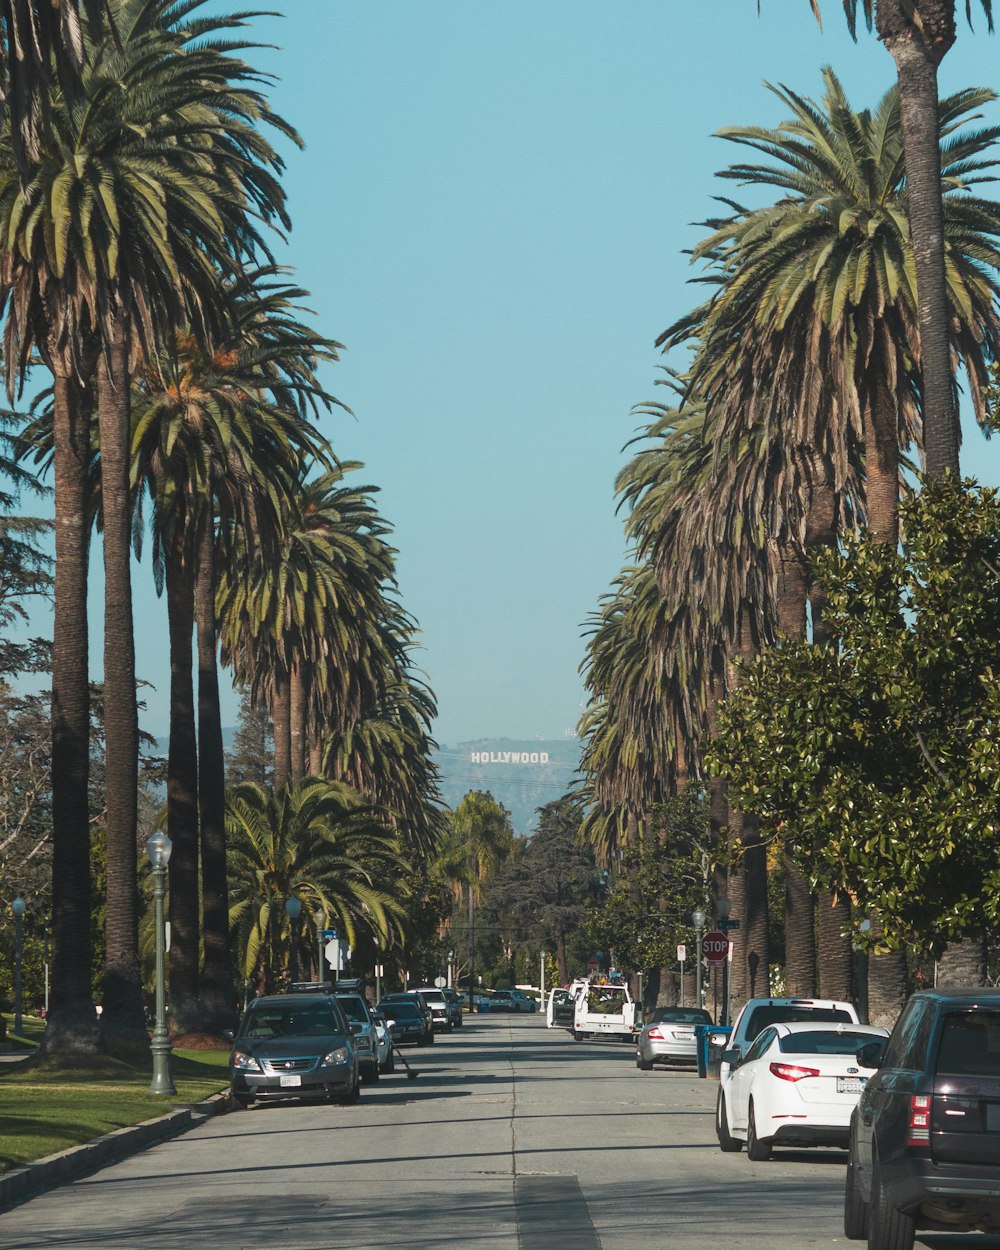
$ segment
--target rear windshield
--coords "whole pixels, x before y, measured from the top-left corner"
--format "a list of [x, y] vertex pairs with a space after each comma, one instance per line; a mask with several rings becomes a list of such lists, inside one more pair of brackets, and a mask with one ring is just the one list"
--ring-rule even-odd
[[343, 1025], [337, 1013], [327, 1004], [318, 1003], [299, 1007], [272, 1007], [251, 1009], [245, 1018], [241, 1036], [248, 1039], [267, 1039], [288, 1036], [315, 1036], [343, 1033]]
[[420, 1013], [413, 1003], [402, 1001], [384, 1004], [383, 1009], [388, 1018], [394, 1018], [398, 1019], [419, 1017]]
[[362, 1000], [356, 997], [338, 997], [338, 1001], [348, 1020], [356, 1022], [369, 1023], [369, 1018]]
[[711, 1017], [707, 1011], [696, 1009], [658, 1008], [653, 1011], [650, 1021], [652, 1023], [674, 1023], [695, 1025], [712, 1023]]
[[747, 1043], [752, 1041], [766, 1028], [775, 1023], [809, 1022], [855, 1023], [848, 1011], [839, 1009], [798, 1006], [763, 1005], [754, 1009], [750, 1017], [746, 1039]]
[[779, 1050], [784, 1053], [827, 1055], [855, 1055], [861, 1046], [880, 1036], [867, 1033], [853, 1032], [801, 1031], [784, 1036], [779, 1040]]
[[422, 990], [418, 991], [425, 1002], [439, 1004], [445, 1001], [443, 993], [438, 990]]
[[938, 1053], [937, 1069], [939, 1073], [975, 1076], [1000, 1076], [1000, 1013], [976, 1011], [967, 1013], [954, 1013], [946, 1015]]

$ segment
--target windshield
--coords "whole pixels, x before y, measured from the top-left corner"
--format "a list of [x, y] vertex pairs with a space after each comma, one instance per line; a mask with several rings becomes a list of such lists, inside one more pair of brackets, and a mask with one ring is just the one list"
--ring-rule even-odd
[[388, 1018], [396, 1019], [411, 1018], [417, 1018], [420, 1014], [415, 1006], [411, 1003], [402, 1001], [385, 1004], [384, 1011]]
[[783, 1005], [769, 1005], [757, 1007], [750, 1018], [746, 1035], [746, 1043], [752, 1042], [766, 1027], [778, 1023], [806, 1022], [855, 1023], [848, 1011], [841, 1009]]
[[795, 1032], [781, 1038], [779, 1044], [780, 1053], [826, 1055], [855, 1055], [860, 1047], [871, 1041], [878, 1036], [869, 1033], [821, 1031], [811, 1031]]
[[354, 997], [338, 997], [338, 1001], [348, 1020], [356, 1022], [369, 1023], [369, 1018], [363, 1002], [360, 998]]
[[695, 1009], [659, 1008], [654, 1010], [650, 1022], [654, 1024], [663, 1023], [671, 1023], [697, 1025], [713, 1023], [707, 1011]]
[[267, 1039], [290, 1036], [317, 1036], [343, 1033], [343, 1027], [336, 1013], [327, 1004], [318, 1003], [299, 1006], [287, 1006], [263, 1007], [249, 1010], [244, 1021], [241, 1036], [247, 1039]]

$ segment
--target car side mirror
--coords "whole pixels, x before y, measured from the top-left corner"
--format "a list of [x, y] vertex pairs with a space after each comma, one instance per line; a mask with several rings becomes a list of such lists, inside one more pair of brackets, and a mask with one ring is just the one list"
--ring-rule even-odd
[[856, 1058], [859, 1065], [871, 1069], [876, 1069], [881, 1066], [886, 1047], [887, 1039], [878, 1038], [861, 1046], [856, 1053]]
[[395, 1026], [396, 1022], [394, 1019], [388, 1019], [384, 1022], [387, 1029], [390, 1029]]
[[731, 1066], [738, 1066], [742, 1059], [742, 1052], [741, 1047], [737, 1045], [728, 1048], [723, 1051], [721, 1057], [722, 1062], [728, 1063]]
[[363, 1025], [359, 1022], [350, 1022], [349, 1027], [351, 1034], [354, 1036], [361, 1034], [363, 1030]]
[[[708, 1036], [708, 1041], [711, 1046], [726, 1046], [728, 1039], [728, 1033], [718, 1033], [714, 1034], [710, 1033]], [[739, 1047], [734, 1047], [734, 1049], [739, 1050]]]
[[231, 1029], [224, 1029], [221, 1035], [226, 1041], [231, 1043], [235, 1041], [235, 1032]]

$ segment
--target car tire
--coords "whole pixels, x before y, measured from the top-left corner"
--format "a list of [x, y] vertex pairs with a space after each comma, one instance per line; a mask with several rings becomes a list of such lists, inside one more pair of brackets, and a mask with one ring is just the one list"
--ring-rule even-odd
[[640, 1052], [637, 1049], [636, 1056], [636, 1067], [642, 1071], [653, 1071], [653, 1064], [651, 1061], [643, 1059]]
[[768, 1140], [762, 1140], [757, 1136], [755, 1120], [755, 1113], [752, 1099], [749, 1105], [747, 1136], [747, 1154], [750, 1161], [760, 1162], [767, 1161], [771, 1158], [772, 1150], [772, 1142]]
[[380, 1075], [380, 1068], [377, 1062], [364, 1070], [361, 1076], [361, 1080], [366, 1083], [378, 1082]]
[[231, 1092], [231, 1097], [235, 1109], [245, 1110], [249, 1110], [254, 1100], [251, 1094]]
[[868, 1204], [864, 1201], [858, 1182], [857, 1173], [852, 1160], [849, 1159], [846, 1173], [844, 1203], [844, 1231], [846, 1239], [858, 1241], [866, 1240], [868, 1235], [869, 1213]]
[[380, 1065], [379, 1071], [383, 1075], [388, 1075], [393, 1073], [395, 1069], [394, 1052], [391, 1047], [384, 1063]]
[[435, 1043], [435, 1036], [432, 1028], [426, 1036], [425, 1041], [428, 1045]]
[[572, 1029], [572, 1034], [573, 1040], [578, 1041], [583, 1040], [584, 1034], [576, 1029]]
[[869, 1213], [868, 1250], [914, 1250], [915, 1238], [915, 1220], [890, 1206], [882, 1181], [876, 1158], [873, 1165], [872, 1188], [872, 1200]]
[[729, 1128], [727, 1112], [724, 1096], [720, 1088], [717, 1101], [716, 1124], [717, 1137], [721, 1151], [727, 1153], [737, 1153], [742, 1151], [743, 1145], [742, 1141], [732, 1135]]

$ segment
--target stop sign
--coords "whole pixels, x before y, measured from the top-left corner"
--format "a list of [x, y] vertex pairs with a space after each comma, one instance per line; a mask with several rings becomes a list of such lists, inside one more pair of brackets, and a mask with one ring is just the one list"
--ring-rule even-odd
[[726, 934], [718, 930], [705, 933], [701, 945], [702, 953], [706, 961], [710, 964], [720, 964], [725, 961], [728, 951], [729, 940]]

